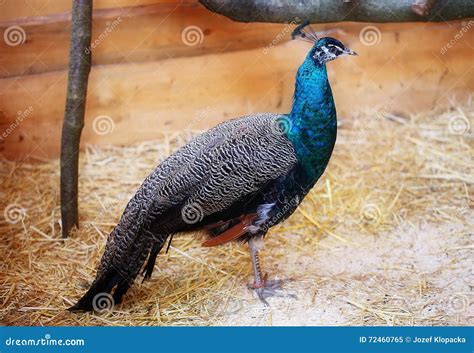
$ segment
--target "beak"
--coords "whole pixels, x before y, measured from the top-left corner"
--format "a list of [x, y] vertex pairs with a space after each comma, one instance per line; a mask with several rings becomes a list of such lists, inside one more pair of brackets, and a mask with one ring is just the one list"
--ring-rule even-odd
[[354, 51], [348, 48], [347, 47], [344, 51], [344, 54], [352, 55], [357, 56], [359, 55]]

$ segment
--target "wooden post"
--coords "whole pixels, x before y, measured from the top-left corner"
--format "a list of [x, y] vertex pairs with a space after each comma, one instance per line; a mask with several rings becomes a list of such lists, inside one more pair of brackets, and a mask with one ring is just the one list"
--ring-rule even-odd
[[78, 226], [78, 171], [80, 139], [84, 121], [88, 79], [91, 66], [91, 53], [90, 49], [92, 17], [92, 0], [73, 0], [73, 4], [71, 24], [71, 35], [68, 82], [65, 111], [62, 132], [60, 166], [60, 185], [62, 232], [62, 237], [67, 237], [74, 226]]

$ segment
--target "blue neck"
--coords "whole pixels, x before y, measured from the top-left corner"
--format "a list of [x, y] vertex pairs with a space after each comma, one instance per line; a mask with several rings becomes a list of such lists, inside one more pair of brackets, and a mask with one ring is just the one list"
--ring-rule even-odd
[[292, 109], [288, 116], [290, 120], [290, 128], [286, 136], [293, 142], [299, 160], [312, 180], [320, 177], [326, 166], [332, 153], [336, 138], [337, 129], [336, 112], [330, 85], [328, 81], [326, 68], [325, 64], [319, 65], [314, 62], [311, 51], [299, 69], [297, 74]]

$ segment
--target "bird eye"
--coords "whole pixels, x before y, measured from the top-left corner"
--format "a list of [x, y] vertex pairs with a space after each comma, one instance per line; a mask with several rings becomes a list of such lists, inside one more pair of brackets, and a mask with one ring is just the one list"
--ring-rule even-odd
[[331, 44], [326, 47], [328, 47], [328, 51], [333, 54], [339, 54], [337, 53], [342, 52], [342, 49], [335, 45]]

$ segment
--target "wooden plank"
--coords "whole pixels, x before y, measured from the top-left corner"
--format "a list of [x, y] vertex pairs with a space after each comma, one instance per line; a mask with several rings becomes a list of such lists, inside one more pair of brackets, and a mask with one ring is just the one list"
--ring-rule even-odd
[[[254, 48], [267, 45], [283, 31], [289, 39], [289, 26], [278, 24], [263, 24], [249, 25], [235, 22], [210, 12], [194, 1], [177, 2], [163, 1], [156, 4], [138, 6], [95, 9], [93, 17], [93, 32], [92, 43], [93, 65], [98, 65], [128, 62], [144, 62], [183, 56], [191, 56]], [[62, 70], [67, 67], [69, 44], [69, 30], [70, 12], [52, 14], [45, 17], [29, 17], [0, 22], [0, 32], [4, 33], [15, 27], [17, 32], [24, 40], [22, 44], [14, 45], [5, 41], [0, 41], [0, 77], [6, 77]]]
[[[58, 14], [71, 11], [71, 0], [55, 0], [51, 1], [39, 0], [5, 0], [0, 2], [0, 21], [16, 21], [22, 18], [36, 18], [47, 17]], [[186, 0], [182, 1], [170, 0], [94, 0], [94, 9], [105, 9], [126, 7], [147, 5], [161, 3], [161, 4], [172, 3], [176, 4], [178, 2], [196, 3], [196, 0]]]

